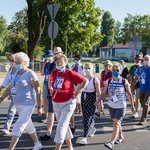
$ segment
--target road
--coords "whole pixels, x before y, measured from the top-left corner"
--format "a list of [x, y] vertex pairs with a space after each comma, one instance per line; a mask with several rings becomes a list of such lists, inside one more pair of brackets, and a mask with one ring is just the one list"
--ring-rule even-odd
[[[82, 116], [81, 114], [77, 114], [75, 117], [76, 126], [77, 128], [74, 137], [72, 141], [73, 142], [74, 150], [106, 150], [108, 149], [104, 147], [104, 143], [109, 141], [111, 137], [112, 129], [112, 122], [109, 116], [106, 101], [105, 104], [105, 116], [103, 116], [99, 117], [95, 116], [95, 126], [97, 130], [94, 137], [88, 137], [88, 143], [86, 146], [82, 146], [78, 143], [82, 137], [83, 133]], [[122, 124], [123, 126], [124, 137], [125, 139], [124, 143], [117, 145], [115, 145], [115, 150], [149, 150], [150, 138], [149, 129], [150, 131], [150, 122], [148, 122], [145, 126], [141, 126], [137, 125], [139, 121], [140, 118], [133, 119], [131, 116], [130, 108], [128, 105], [126, 116]], [[27, 133], [24, 133], [20, 139], [16, 147], [16, 150], [31, 149], [32, 149], [33, 145], [33, 143], [31, 139]], [[41, 120], [45, 118], [43, 114], [40, 118], [35, 112], [32, 117], [35, 126], [37, 130], [38, 136], [44, 135], [46, 131], [46, 124], [42, 123]], [[10, 102], [11, 101], [7, 100], [0, 105], [0, 129], [2, 129], [6, 119], [7, 111]], [[10, 142], [11, 136], [12, 135], [7, 135], [7, 136], [0, 133], [0, 149], [4, 150], [8, 148]], [[53, 140], [50, 140], [42, 142], [43, 146], [42, 150], [54, 150], [54, 144]], [[57, 122], [55, 121], [52, 133], [53, 137], [55, 134]], [[62, 150], [67, 150], [66, 146], [64, 143]], [[16, 114], [15, 119], [16, 120], [17, 119], [17, 115]]]

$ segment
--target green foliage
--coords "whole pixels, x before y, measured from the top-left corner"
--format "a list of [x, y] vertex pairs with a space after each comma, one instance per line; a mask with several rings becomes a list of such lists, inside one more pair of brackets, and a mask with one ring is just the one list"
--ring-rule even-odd
[[[73, 51], [74, 52], [78, 52], [78, 50], [81, 54], [83, 52], [87, 52], [92, 49], [92, 47], [100, 41], [101, 41], [101, 34], [96, 30], [98, 29], [100, 25], [100, 21], [101, 11], [99, 8], [95, 8], [95, 4], [93, 0], [89, 0], [83, 1], [84, 0], [76, 1], [72, 1], [68, 0], [68, 1], [59, 0], [60, 6], [59, 10], [55, 19], [58, 24], [59, 28], [58, 36], [57, 37], [54, 41], [54, 46], [61, 46], [64, 50], [65, 48], [65, 39], [66, 35], [68, 38], [68, 42], [67, 40], [68, 45], [68, 49]], [[47, 38], [47, 32], [48, 26], [50, 22], [49, 14], [48, 13], [48, 18], [47, 25], [45, 29], [41, 39], [41, 43], [47, 45], [46, 48], [47, 49], [51, 48], [50, 47], [50, 40], [48, 36]]]
[[110, 46], [114, 44], [115, 32], [115, 21], [112, 17], [111, 13], [107, 11], [103, 14], [101, 26], [101, 34], [105, 36], [104, 37], [100, 45], [103, 46], [105, 46], [110, 45]]
[[7, 24], [6, 21], [3, 16], [0, 16], [0, 52], [4, 52], [5, 48], [7, 43], [6, 38], [8, 34]]

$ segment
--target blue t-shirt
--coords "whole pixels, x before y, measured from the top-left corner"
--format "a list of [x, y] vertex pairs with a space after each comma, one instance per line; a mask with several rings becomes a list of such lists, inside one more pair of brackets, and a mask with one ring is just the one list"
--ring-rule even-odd
[[49, 67], [51, 63], [49, 62], [47, 62], [44, 67], [44, 73], [45, 75], [44, 80], [44, 84], [48, 86], [49, 72]]
[[140, 91], [145, 92], [146, 92], [150, 91], [150, 67], [146, 68], [143, 66], [139, 66], [141, 67], [138, 67], [135, 74], [139, 76], [140, 78]]

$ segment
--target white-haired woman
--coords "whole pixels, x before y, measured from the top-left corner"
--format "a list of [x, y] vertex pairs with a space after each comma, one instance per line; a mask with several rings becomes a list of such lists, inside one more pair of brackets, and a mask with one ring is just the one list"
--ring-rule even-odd
[[[60, 150], [62, 145], [64, 142], [65, 139], [68, 147], [68, 150], [73, 150], [72, 144], [71, 140], [73, 137], [71, 130], [70, 131], [69, 125], [70, 119], [75, 109], [76, 105], [76, 98], [81, 92], [85, 87], [87, 85], [88, 81], [87, 79], [74, 71], [70, 71], [70, 70], [66, 68], [66, 63], [67, 65], [68, 60], [66, 56], [62, 54], [61, 54], [54, 56], [54, 61], [56, 65], [56, 69], [51, 72], [50, 76], [49, 85], [52, 96], [54, 112], [58, 121], [57, 130], [56, 128], [56, 133], [54, 141], [56, 142], [56, 145], [55, 150]], [[74, 84], [78, 84], [82, 85], [77, 89], [79, 90], [74, 91]]]
[[20, 53], [16, 53], [15, 58], [15, 67], [17, 71], [16, 72], [12, 77], [11, 83], [9, 87], [6, 90], [0, 99], [0, 102], [2, 102], [5, 97], [10, 93], [11, 96], [15, 107], [19, 115], [19, 116], [13, 127], [12, 132], [12, 137], [9, 149], [12, 150], [14, 149], [16, 145], [24, 130], [26, 130], [33, 140], [35, 145], [34, 146], [33, 150], [38, 150], [42, 148], [42, 146], [38, 139], [36, 132], [36, 130], [31, 119], [31, 117], [35, 108], [36, 101], [35, 98], [34, 91], [35, 89], [37, 100], [37, 106], [38, 104], [37, 112], [40, 116], [42, 114], [41, 103], [41, 92], [37, 76], [36, 76], [35, 72], [27, 68], [28, 65], [29, 67], [29, 60], [28, 56], [24, 53], [22, 52], [18, 52]]
[[[5, 134], [9, 134], [10, 128], [13, 121], [14, 117], [16, 113], [16, 109], [13, 104], [12, 98], [10, 97], [11, 98], [11, 102], [9, 106], [7, 115], [7, 119], [2, 130], [0, 131]], [[15, 54], [13, 54], [9, 56], [9, 59], [10, 67], [2, 84], [0, 88], [0, 92], [3, 88], [5, 88], [10, 84], [12, 76], [15, 72], [16, 71], [14, 61]]]
[[[127, 80], [122, 78], [120, 75], [121, 73], [122, 68], [121, 68], [120, 64], [114, 64], [112, 70], [112, 78], [108, 79], [105, 84], [104, 90], [102, 92], [101, 97], [98, 101], [103, 100], [107, 93], [108, 93], [108, 107], [111, 119], [113, 120], [113, 130], [112, 137], [110, 142], [104, 144], [104, 146], [110, 149], [113, 149], [114, 147], [114, 143], [118, 144], [123, 142], [124, 140], [121, 123], [124, 117], [125, 116], [127, 103], [126, 98], [126, 93], [127, 93], [129, 100], [131, 104], [132, 109], [133, 113], [135, 111], [132, 94], [131, 93], [130, 86]], [[98, 103], [97, 101], [96, 105]]]

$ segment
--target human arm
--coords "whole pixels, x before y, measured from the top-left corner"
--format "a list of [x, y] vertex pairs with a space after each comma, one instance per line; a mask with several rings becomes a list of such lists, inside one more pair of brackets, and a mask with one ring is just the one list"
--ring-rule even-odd
[[82, 92], [88, 84], [89, 83], [88, 79], [84, 77], [84, 78], [81, 84], [79, 84], [76, 90], [74, 96], [73, 94], [73, 98], [76, 98], [78, 95], [82, 93]]
[[39, 83], [39, 81], [35, 79], [36, 80], [32, 80], [31, 82], [31, 86], [32, 85], [36, 93], [37, 103], [37, 107], [38, 105], [37, 110], [38, 115], [40, 115], [42, 114], [42, 106], [41, 95], [41, 91]]
[[0, 99], [0, 104], [10, 93], [11, 89], [11, 85], [9, 85], [5, 90]]
[[98, 97], [98, 101], [96, 102], [95, 103], [96, 107], [97, 106], [99, 102], [101, 104], [103, 99], [105, 98], [108, 90], [108, 83], [106, 81], [104, 89]]
[[131, 105], [131, 109], [134, 114], [135, 111], [134, 102], [133, 97], [131, 91], [131, 89], [129, 83], [126, 83], [125, 86], [126, 92], [128, 96], [129, 101]]
[[41, 75], [44, 76], [45, 74], [45, 66], [47, 62], [46, 63], [46, 58], [42, 63]]

